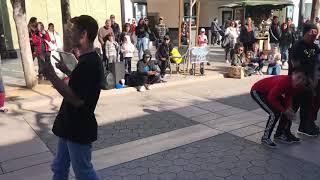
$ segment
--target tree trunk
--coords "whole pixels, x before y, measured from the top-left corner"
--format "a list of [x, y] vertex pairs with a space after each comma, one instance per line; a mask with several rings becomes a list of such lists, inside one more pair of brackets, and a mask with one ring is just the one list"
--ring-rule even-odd
[[17, 31], [18, 39], [20, 50], [21, 58], [24, 74], [26, 84], [27, 88], [32, 88], [38, 84], [32, 56], [30, 43], [27, 25], [26, 16], [25, 4], [25, 0], [11, 0], [11, 2], [13, 9], [13, 16], [15, 23]]
[[63, 37], [64, 47], [64, 51], [69, 52], [72, 50], [71, 33], [71, 25], [70, 21], [71, 17], [70, 10], [70, 4], [69, 0], [61, 0], [61, 10], [62, 14], [63, 32]]
[[313, 0], [312, 3], [311, 16], [310, 20], [312, 21], [310, 22], [315, 22], [315, 18], [317, 15], [317, 10], [319, 7], [318, 8], [319, 4], [319, 0]]

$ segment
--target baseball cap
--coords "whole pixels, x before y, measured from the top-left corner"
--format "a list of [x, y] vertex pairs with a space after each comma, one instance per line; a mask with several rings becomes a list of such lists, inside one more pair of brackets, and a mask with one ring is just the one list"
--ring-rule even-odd
[[203, 28], [202, 27], [200, 31], [202, 32], [205, 32], [205, 29]]

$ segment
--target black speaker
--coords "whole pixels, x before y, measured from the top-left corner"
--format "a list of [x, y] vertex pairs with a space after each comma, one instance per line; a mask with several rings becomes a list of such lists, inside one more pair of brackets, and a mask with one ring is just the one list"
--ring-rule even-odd
[[119, 83], [120, 80], [125, 78], [125, 66], [124, 62], [116, 62], [114, 63], [110, 63], [109, 65], [109, 69], [110, 71], [113, 75], [115, 80], [115, 84]]

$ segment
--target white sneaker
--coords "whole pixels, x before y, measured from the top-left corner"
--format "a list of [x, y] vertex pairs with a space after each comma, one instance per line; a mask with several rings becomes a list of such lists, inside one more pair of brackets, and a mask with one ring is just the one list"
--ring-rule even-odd
[[151, 90], [151, 85], [147, 84], [145, 85], [144, 86], [146, 90]]
[[226, 60], [226, 63], [230, 63], [229, 60]]
[[144, 92], [146, 90], [145, 87], [146, 86], [138, 86], [137, 89], [139, 92]]
[[8, 112], [8, 108], [4, 107], [0, 107], [0, 112], [7, 113]]

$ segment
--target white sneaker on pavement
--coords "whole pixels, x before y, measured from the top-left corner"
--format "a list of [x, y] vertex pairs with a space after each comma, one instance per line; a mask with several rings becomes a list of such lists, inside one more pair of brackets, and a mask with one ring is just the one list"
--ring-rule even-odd
[[139, 92], [144, 92], [146, 90], [145, 87], [146, 86], [138, 86], [137, 89]]
[[144, 86], [146, 90], [151, 90], [151, 85], [147, 84], [145, 85]]

